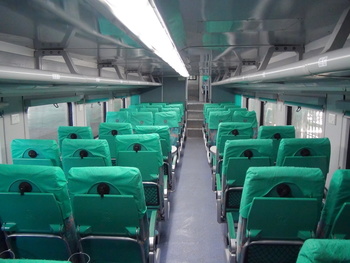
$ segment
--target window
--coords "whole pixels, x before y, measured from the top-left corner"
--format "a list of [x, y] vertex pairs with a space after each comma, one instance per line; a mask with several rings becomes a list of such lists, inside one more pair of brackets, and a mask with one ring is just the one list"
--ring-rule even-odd
[[57, 141], [57, 130], [59, 126], [69, 126], [68, 117], [68, 108], [67, 103], [61, 103], [57, 104], [54, 104], [31, 107], [29, 107], [27, 112], [29, 139], [53, 139]]
[[254, 111], [259, 112], [260, 106], [260, 100], [252, 98], [249, 98], [248, 111]]
[[93, 129], [92, 130], [94, 137], [98, 136], [99, 128], [100, 123], [103, 122], [103, 103], [98, 102], [96, 103], [90, 103], [86, 104], [86, 112], [87, 126], [89, 126]]
[[296, 134], [296, 138], [320, 138], [324, 137], [324, 130], [323, 126], [324, 122], [324, 114], [322, 110], [318, 110], [306, 108], [296, 107], [298, 106], [292, 106], [292, 117], [291, 124], [295, 126]]
[[122, 107], [123, 109], [123, 100], [119, 98], [117, 98], [113, 100], [114, 106], [113, 110], [109, 110], [112, 111], [119, 111]]
[[264, 102], [263, 113], [264, 111], [263, 124], [263, 125], [268, 126], [276, 126], [277, 120], [277, 103], [269, 102]]

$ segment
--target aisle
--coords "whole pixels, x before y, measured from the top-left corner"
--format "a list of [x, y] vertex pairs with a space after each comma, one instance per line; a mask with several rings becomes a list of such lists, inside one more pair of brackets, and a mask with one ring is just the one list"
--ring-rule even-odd
[[225, 262], [224, 243], [221, 226], [216, 220], [216, 212], [215, 195], [211, 188], [211, 174], [209, 166], [207, 162], [205, 146], [202, 138], [187, 138], [186, 145], [180, 166], [177, 167], [177, 175], [178, 181], [176, 191], [170, 195], [171, 204], [170, 220], [162, 224], [160, 263], [193, 263], [197, 262], [206, 263], [220, 263]]

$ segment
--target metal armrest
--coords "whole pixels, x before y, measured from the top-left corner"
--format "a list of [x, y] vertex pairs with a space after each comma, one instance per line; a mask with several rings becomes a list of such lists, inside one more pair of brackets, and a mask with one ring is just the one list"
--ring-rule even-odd
[[226, 215], [226, 219], [228, 228], [228, 241], [229, 251], [232, 253], [236, 253], [237, 247], [237, 241], [236, 236], [235, 225], [233, 217], [231, 213], [227, 213]]
[[158, 240], [158, 232], [156, 228], [157, 224], [157, 211], [155, 210], [151, 212], [151, 215], [149, 221], [149, 247], [150, 251], [154, 252], [157, 248]]

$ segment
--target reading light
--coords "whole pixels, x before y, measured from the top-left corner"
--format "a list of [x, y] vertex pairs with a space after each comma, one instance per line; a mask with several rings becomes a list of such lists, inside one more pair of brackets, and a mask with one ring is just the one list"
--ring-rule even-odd
[[116, 18], [136, 36], [151, 50], [168, 64], [183, 77], [188, 77], [189, 74], [176, 48], [161, 16], [152, 0], [101, 0], [104, 2], [110, 7]]

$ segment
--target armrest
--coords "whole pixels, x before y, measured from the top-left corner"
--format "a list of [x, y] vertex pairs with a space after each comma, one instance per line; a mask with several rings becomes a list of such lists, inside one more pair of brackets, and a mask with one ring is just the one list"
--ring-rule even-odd
[[216, 173], [216, 190], [222, 192], [221, 177], [222, 176], [218, 173]]
[[231, 252], [235, 253], [237, 248], [237, 242], [236, 238], [235, 225], [234, 220], [232, 214], [233, 213], [226, 213], [226, 220], [228, 228], [228, 236], [229, 248], [230, 252]]
[[158, 232], [156, 228], [157, 220], [157, 210], [152, 210], [151, 213], [149, 221], [149, 241], [150, 251], [155, 251], [157, 246], [158, 240]]
[[164, 198], [167, 199], [168, 195], [168, 175], [164, 175]]

